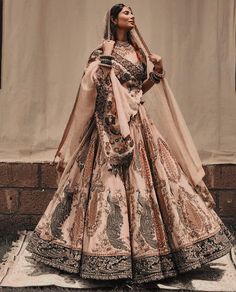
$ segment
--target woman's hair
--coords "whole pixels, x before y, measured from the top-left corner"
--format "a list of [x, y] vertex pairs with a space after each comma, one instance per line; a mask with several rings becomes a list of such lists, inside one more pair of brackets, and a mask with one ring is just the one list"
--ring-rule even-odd
[[[117, 40], [116, 36], [117, 26], [112, 20], [112, 19], [114, 20], [118, 18], [118, 15], [121, 11], [126, 5], [121, 3], [119, 4], [115, 4], [110, 10], [110, 39], [117, 41], [115, 40]], [[108, 22], [106, 22], [106, 25], [104, 33], [104, 39], [108, 39]], [[127, 38], [130, 43], [131, 41], [131, 36], [130, 32], [127, 32]], [[132, 11], [130, 7], [129, 7], [131, 11]]]
[[[117, 39], [116, 30], [117, 32], [117, 26], [112, 20], [113, 18], [113, 20], [117, 19], [118, 15], [125, 6], [129, 8], [131, 11], [132, 13], [132, 9], [128, 6], [122, 3], [118, 4], [115, 4], [110, 10], [110, 20], [106, 21], [106, 23], [104, 33], [104, 39], [108, 39], [108, 21], [110, 21], [110, 39], [116, 41]], [[140, 61], [143, 61], [143, 57], [137, 44], [133, 39], [129, 30], [127, 33], [127, 39], [128, 41], [134, 48]]]

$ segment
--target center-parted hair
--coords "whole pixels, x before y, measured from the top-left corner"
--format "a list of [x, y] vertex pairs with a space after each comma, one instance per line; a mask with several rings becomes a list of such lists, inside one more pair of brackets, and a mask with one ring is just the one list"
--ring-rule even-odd
[[[133, 14], [131, 7], [128, 6], [122, 3], [120, 3], [112, 6], [110, 10], [110, 14], [108, 13], [107, 12], [107, 17], [111, 16], [110, 17], [110, 19], [106, 19], [106, 21], [104, 33], [104, 39], [108, 39], [108, 25], [110, 21], [110, 39], [116, 41], [117, 39], [117, 26], [112, 20], [113, 18], [113, 20], [117, 19], [119, 14], [122, 10], [124, 7], [128, 7], [131, 11]], [[129, 43], [133, 46], [137, 54], [138, 59], [142, 62], [144, 61], [143, 58], [143, 54], [141, 54], [140, 50], [137, 44], [133, 39], [129, 30], [127, 33], [127, 39]]]

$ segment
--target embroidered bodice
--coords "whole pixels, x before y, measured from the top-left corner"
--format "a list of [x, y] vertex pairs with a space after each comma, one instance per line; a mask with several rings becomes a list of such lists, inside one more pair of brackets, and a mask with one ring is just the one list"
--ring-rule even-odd
[[[145, 62], [141, 62], [138, 58], [137, 54], [133, 46], [127, 41], [116, 41], [112, 54], [114, 58], [113, 65], [114, 71], [116, 76], [119, 80], [122, 85], [127, 88], [132, 95], [134, 94], [141, 93], [142, 84], [147, 77], [147, 73], [146, 58], [144, 53], [142, 49], [140, 49], [140, 52], [144, 61]], [[92, 62], [98, 58], [103, 53], [102, 49], [95, 49], [90, 56], [88, 63]]]
[[127, 41], [116, 41], [112, 54], [114, 58], [113, 65], [114, 71], [121, 84], [125, 87], [131, 92], [135, 94], [139, 93], [141, 89], [143, 81], [146, 79], [147, 72], [146, 71], [146, 65], [140, 61], [137, 56], [136, 52], [133, 46]]

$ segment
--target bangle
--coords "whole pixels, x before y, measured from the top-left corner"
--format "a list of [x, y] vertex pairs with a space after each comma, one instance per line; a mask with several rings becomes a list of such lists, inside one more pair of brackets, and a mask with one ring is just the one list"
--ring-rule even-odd
[[105, 64], [112, 65], [112, 61], [108, 59], [102, 59], [100, 62], [100, 63]]
[[112, 68], [112, 65], [107, 64], [103, 63], [100, 63], [99, 66], [108, 67], [108, 68]]
[[162, 73], [160, 73], [156, 71], [154, 72], [160, 79], [164, 77], [166, 73], [167, 72], [163, 69]]
[[100, 59], [110, 59], [110, 60], [114, 59], [114, 56], [110, 55], [102, 55], [101, 54]]
[[152, 72], [149, 73], [149, 79], [154, 83], [158, 84], [160, 82], [160, 78], [155, 74], [156, 73], [152, 71]]

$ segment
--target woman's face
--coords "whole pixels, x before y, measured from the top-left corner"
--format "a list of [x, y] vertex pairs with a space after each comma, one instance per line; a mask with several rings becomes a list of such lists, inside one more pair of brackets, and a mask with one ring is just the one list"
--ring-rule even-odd
[[135, 24], [135, 20], [134, 16], [131, 11], [129, 7], [124, 6], [123, 8], [118, 15], [114, 22], [117, 24], [118, 28], [128, 30], [128, 31], [132, 29], [133, 28]]

